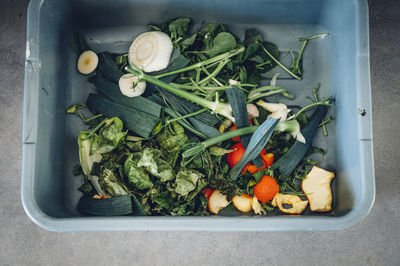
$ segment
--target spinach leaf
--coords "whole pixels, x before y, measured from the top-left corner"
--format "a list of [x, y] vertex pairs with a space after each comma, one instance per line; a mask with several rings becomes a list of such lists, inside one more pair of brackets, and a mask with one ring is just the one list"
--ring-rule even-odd
[[168, 28], [171, 33], [174, 33], [178, 36], [185, 36], [189, 28], [191, 20], [189, 19], [191, 18], [178, 18], [169, 24]]
[[[250, 43], [246, 48], [243, 59], [246, 60], [250, 58], [250, 59], [250, 60], [254, 61], [254, 59], [251, 59], [252, 58], [256, 57], [255, 54], [259, 51], [261, 47], [259, 43]], [[261, 59], [261, 64], [263, 61], [261, 56], [259, 60]], [[260, 63], [259, 61], [258, 63]]]
[[224, 24], [213, 23], [205, 25], [202, 29], [201, 32], [203, 35], [209, 34], [212, 39], [216, 35], [221, 32], [225, 32], [226, 30], [226, 28]]
[[135, 142], [127, 142], [126, 145], [130, 150], [134, 152], [138, 152], [142, 150], [142, 141], [139, 141]]
[[236, 47], [236, 41], [233, 35], [227, 32], [221, 32], [215, 37], [213, 41], [213, 45], [210, 49], [206, 50], [206, 54], [210, 57], [213, 57], [219, 54], [230, 51]]
[[[262, 43], [266, 50], [267, 50], [271, 53], [273, 57], [279, 61], [280, 59], [280, 54], [279, 49], [277, 45], [271, 42], [266, 41]], [[263, 69], [262, 71], [263, 73], [271, 69], [276, 66], [276, 62], [272, 60], [270, 56], [265, 53], [263, 53], [264, 59], [265, 59]]]
[[187, 38], [183, 40], [180, 44], [181, 45], [183, 49], [185, 49], [190, 46], [193, 45], [196, 40], [197, 36], [197, 33], [194, 33], [194, 34]]
[[263, 38], [261, 34], [255, 29], [254, 28], [250, 28], [245, 31], [245, 35], [244, 42], [245, 47], [248, 47], [250, 44], [259, 42], [263, 42]]

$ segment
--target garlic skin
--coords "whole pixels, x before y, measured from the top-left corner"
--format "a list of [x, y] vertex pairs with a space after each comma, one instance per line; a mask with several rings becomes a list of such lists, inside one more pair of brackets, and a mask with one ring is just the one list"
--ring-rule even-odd
[[131, 65], [133, 64], [137, 66], [142, 69], [146, 72], [152, 72], [161, 70], [167, 67], [172, 53], [173, 47], [172, 41], [168, 35], [162, 32], [155, 31], [151, 31], [140, 34], [132, 43], [129, 49], [128, 56], [128, 60]]
[[248, 115], [248, 119], [250, 120], [256, 118], [260, 117], [259, 116], [259, 111], [257, 107], [253, 104], [247, 104], [246, 107]]
[[276, 119], [280, 119], [280, 121], [286, 121], [287, 119], [288, 114], [291, 110], [287, 108], [287, 106], [286, 104], [278, 103], [270, 103], [259, 100], [256, 104], [260, 106], [271, 113], [268, 117], [274, 118]]
[[302, 180], [302, 189], [310, 203], [310, 211], [327, 212], [332, 210], [332, 198], [331, 181], [335, 176], [335, 174], [316, 166], [313, 166], [312, 170], [308, 173], [306, 178]]

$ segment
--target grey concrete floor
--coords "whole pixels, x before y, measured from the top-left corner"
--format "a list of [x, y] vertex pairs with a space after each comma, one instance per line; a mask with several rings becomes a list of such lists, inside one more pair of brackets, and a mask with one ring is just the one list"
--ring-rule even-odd
[[336, 232], [214, 233], [204, 232], [117, 232], [95, 233], [58, 233], [48, 232], [33, 224], [23, 210], [20, 197], [22, 108], [23, 98], [23, 77], [24, 69], [27, 1], [0, 0], [0, 148], [0, 265], [128, 265], [132, 264], [145, 265], [177, 265], [194, 264], [237, 265], [254, 264], [277, 265], [400, 265], [400, 229], [399, 225], [400, 183], [399, 167], [400, 151], [400, 128], [398, 114], [400, 110], [400, 2], [396, 0], [388, 1], [370, 1], [371, 74], [372, 88], [374, 144], [376, 183], [376, 202], [369, 216], [359, 224], [347, 230]]

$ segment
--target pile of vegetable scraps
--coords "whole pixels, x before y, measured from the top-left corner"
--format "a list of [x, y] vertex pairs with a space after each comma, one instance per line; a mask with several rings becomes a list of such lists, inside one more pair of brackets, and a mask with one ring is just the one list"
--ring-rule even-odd
[[[300, 51], [296, 57], [292, 51], [284, 53], [274, 43], [267, 40], [254, 28], [246, 29], [243, 40], [223, 24], [193, 24], [190, 18], [170, 19], [160, 25], [149, 25], [149, 31], [136, 36], [125, 55], [106, 52], [97, 53], [91, 50], [82, 34], [76, 32], [70, 40], [71, 49], [77, 54], [77, 70], [88, 77], [88, 82], [93, 84], [97, 92], [89, 94], [86, 102], [73, 104], [66, 112], [77, 115], [89, 128], [80, 132], [77, 140], [80, 164], [74, 167], [73, 174], [84, 176], [79, 190], [83, 193], [78, 205], [79, 212], [94, 215], [197, 215], [248, 213], [254, 215], [301, 214], [305, 212], [328, 212], [332, 210], [332, 196], [331, 183], [334, 173], [318, 167], [318, 162], [309, 158], [315, 152], [326, 154], [322, 149], [312, 146], [314, 135], [319, 131], [328, 136], [327, 125], [334, 117], [325, 118], [328, 108], [333, 104], [334, 98], [319, 96], [319, 84], [308, 92], [311, 103], [305, 106], [283, 104], [280, 99], [293, 100], [295, 96], [288, 90], [277, 85], [280, 72], [300, 82], [304, 71], [302, 67], [303, 55], [307, 43], [328, 35], [324, 33], [300, 39]], [[283, 58], [292, 55], [292, 65], [282, 64]]]

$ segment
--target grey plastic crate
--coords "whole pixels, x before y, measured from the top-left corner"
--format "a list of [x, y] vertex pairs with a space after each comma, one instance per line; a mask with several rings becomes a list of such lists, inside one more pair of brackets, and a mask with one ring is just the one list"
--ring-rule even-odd
[[[292, 230], [336, 230], [346, 228], [362, 220], [369, 212], [373, 204], [375, 193], [372, 141], [368, 22], [367, 0], [282, 0], [216, 1], [155, 0], [151, 1], [101, 0], [94, 1], [32, 0], [28, 12], [28, 23], [25, 79], [23, 138], [22, 186], [21, 193], [23, 205], [30, 218], [41, 227], [54, 231], [155, 230], [263, 231]], [[77, 201], [81, 195], [78, 189], [81, 178], [72, 176], [71, 169], [79, 160], [76, 140], [79, 131], [85, 128], [77, 117], [65, 115], [64, 110], [72, 103], [84, 101], [92, 88], [84, 76], [78, 74], [76, 70], [76, 58], [67, 45], [74, 30], [84, 32], [95, 51], [126, 52], [132, 39], [139, 33], [145, 31], [149, 23], [159, 23], [169, 18], [187, 15], [197, 21], [226, 23], [242, 38], [246, 28], [255, 27], [262, 31], [265, 38], [277, 44], [280, 48], [298, 50], [300, 45], [298, 38], [329, 31], [328, 37], [310, 42], [304, 54], [304, 80], [280, 79], [278, 84], [294, 92], [298, 104], [306, 104], [305, 96], [310, 95], [317, 82], [322, 83], [321, 96], [335, 95], [336, 104], [331, 110], [336, 118], [335, 123], [329, 124], [329, 135], [326, 139], [320, 131], [313, 143], [328, 150], [327, 159], [322, 161], [322, 167], [335, 171], [334, 190], [335, 194], [334, 215], [328, 216], [313, 214], [301, 216], [273, 216], [253, 217], [249, 216], [229, 217], [218, 216], [204, 217], [89, 217], [76, 212]], [[360, 115], [359, 109], [366, 111], [365, 117]]]

